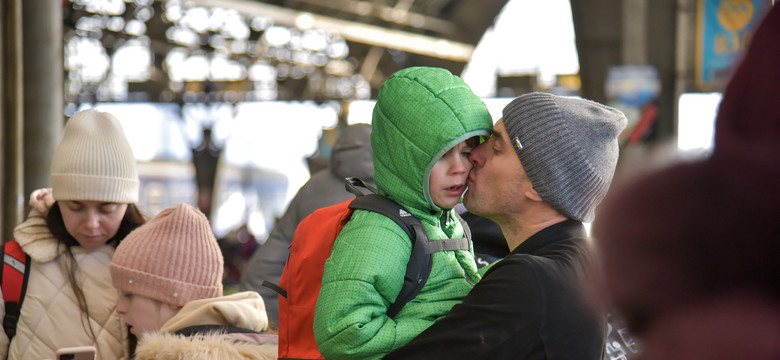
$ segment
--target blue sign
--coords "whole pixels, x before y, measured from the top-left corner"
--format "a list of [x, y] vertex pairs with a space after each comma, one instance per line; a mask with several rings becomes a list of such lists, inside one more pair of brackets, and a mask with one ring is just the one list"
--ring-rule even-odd
[[721, 90], [730, 77], [733, 67], [744, 52], [754, 31], [772, 4], [772, 0], [698, 0], [696, 79], [699, 89], [703, 91]]

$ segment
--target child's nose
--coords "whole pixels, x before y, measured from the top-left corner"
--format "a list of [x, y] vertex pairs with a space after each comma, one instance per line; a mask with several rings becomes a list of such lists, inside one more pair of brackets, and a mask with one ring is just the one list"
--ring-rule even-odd
[[472, 166], [471, 162], [468, 158], [464, 157], [458, 157], [454, 163], [453, 166], [452, 171], [455, 173], [464, 173], [470, 170]]
[[118, 300], [116, 305], [116, 309], [117, 313], [122, 314], [126, 313], [127, 311], [126, 300], [123, 295]]

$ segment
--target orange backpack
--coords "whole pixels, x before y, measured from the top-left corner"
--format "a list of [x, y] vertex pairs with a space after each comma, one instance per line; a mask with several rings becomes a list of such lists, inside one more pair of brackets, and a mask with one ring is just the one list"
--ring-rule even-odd
[[[325, 359], [318, 351], [314, 335], [313, 326], [314, 310], [321, 286], [325, 261], [329, 257], [334, 242], [343, 227], [349, 220], [355, 209], [369, 210], [380, 213], [394, 220], [407, 234], [413, 243], [413, 248], [407, 267], [403, 286], [395, 302], [387, 309], [387, 315], [392, 318], [400, 311], [402, 307], [416, 296], [425, 284], [431, 271], [433, 253], [448, 250], [468, 250], [470, 246], [470, 236], [467, 225], [461, 220], [466, 234], [465, 238], [430, 241], [422, 224], [404, 208], [388, 198], [375, 194], [375, 189], [356, 178], [347, 178], [347, 189], [358, 197], [347, 201], [317, 210], [302, 220], [296, 229], [290, 247], [290, 253], [278, 285], [266, 281], [262, 284], [279, 292], [279, 313], [278, 354], [280, 359]], [[368, 189], [371, 193], [365, 194], [356, 187]]]

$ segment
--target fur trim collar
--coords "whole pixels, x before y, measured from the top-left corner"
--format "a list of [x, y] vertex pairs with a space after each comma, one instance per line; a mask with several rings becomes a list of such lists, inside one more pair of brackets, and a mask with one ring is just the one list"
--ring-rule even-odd
[[137, 360], [157, 359], [162, 360], [176, 360], [181, 359], [204, 360], [218, 359], [233, 360], [256, 359], [262, 360], [271, 359], [277, 359], [278, 349], [277, 344], [261, 344], [235, 340], [221, 334], [199, 335], [189, 337], [168, 333], [154, 333], [145, 335], [138, 344], [136, 355]]

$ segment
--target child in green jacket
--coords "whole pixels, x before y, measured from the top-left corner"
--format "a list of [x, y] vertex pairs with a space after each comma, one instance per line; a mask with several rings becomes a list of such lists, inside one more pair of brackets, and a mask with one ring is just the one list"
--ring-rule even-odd
[[[407, 303], [395, 317], [389, 318], [385, 313], [400, 291], [412, 247], [410, 239], [394, 221], [380, 214], [357, 209], [337, 238], [325, 267], [314, 319], [314, 333], [320, 352], [327, 358], [378, 359], [409, 341], [444, 315], [467, 294], [480, 277], [473, 258], [473, 249], [437, 252], [433, 256], [433, 266], [429, 279], [416, 298]], [[378, 193], [393, 199], [421, 221], [431, 241], [464, 237], [464, 231], [453, 208], [459, 201], [466, 188], [466, 179], [472, 166], [467, 157], [480, 136], [488, 135], [493, 123], [485, 105], [459, 77], [439, 68], [414, 67], [402, 70], [389, 77], [380, 90], [373, 114], [371, 141], [375, 171], [374, 176]]]

